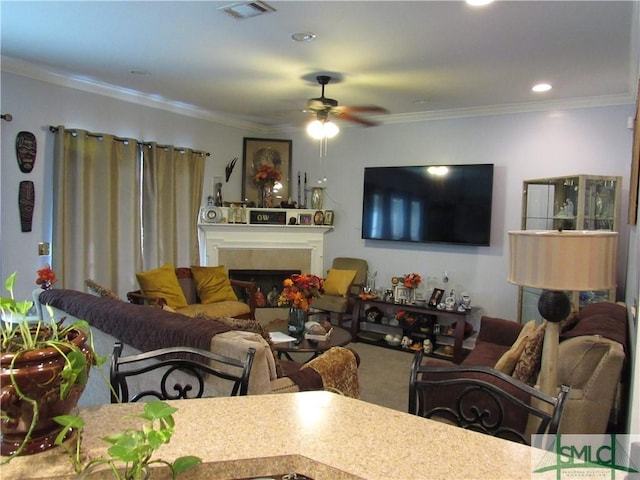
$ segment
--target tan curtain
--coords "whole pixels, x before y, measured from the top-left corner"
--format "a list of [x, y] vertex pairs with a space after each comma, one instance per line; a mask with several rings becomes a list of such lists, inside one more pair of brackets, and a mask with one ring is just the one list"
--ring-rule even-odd
[[142, 205], [143, 243], [143, 259], [144, 269], [155, 268], [170, 261], [176, 266], [199, 265], [197, 226], [197, 218], [202, 193], [206, 153], [184, 148], [179, 148], [151, 143], [144, 146], [142, 155], [143, 187]]
[[56, 130], [54, 160], [53, 265], [59, 280], [55, 287], [85, 290], [84, 280], [90, 278], [115, 291], [122, 296], [136, 284], [135, 273], [142, 265], [140, 236], [139, 167], [139, 149], [135, 139], [119, 139], [109, 134], [96, 134], [81, 130], [66, 130], [60, 125]]

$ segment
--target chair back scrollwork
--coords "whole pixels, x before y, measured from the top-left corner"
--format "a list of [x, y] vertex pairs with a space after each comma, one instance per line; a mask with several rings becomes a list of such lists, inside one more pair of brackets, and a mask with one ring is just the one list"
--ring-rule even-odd
[[457, 365], [445, 366], [423, 365], [424, 352], [417, 352], [412, 363], [410, 379], [409, 404], [408, 409], [409, 413], [432, 419], [440, 419], [460, 427], [530, 445], [530, 440], [526, 434], [527, 426], [532, 420], [536, 421], [538, 427], [533, 429], [536, 434], [556, 434], [558, 429], [570, 388], [565, 385], [561, 386], [557, 397], [550, 396], [490, 367]]
[[[161, 400], [169, 400], [199, 398], [205, 394], [206, 378], [210, 376], [229, 381], [231, 386], [230, 396], [247, 395], [249, 378], [256, 350], [250, 347], [244, 360], [239, 360], [220, 355], [206, 350], [187, 347], [179, 347], [165, 348], [128, 356], [122, 356], [123, 346], [121, 342], [115, 342], [110, 369], [111, 403], [134, 402], [146, 397], [154, 397]], [[141, 387], [137, 393], [130, 395], [129, 380], [136, 376], [136, 385]], [[162, 374], [157, 385], [158, 373]]]

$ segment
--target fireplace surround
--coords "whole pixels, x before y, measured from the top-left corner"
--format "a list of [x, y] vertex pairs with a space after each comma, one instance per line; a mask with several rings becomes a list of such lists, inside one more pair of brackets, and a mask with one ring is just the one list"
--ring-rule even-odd
[[[204, 266], [213, 266], [224, 265], [227, 270], [283, 270], [298, 271], [324, 277], [324, 236], [334, 228], [332, 226], [316, 225], [272, 225], [216, 223], [199, 223], [198, 228], [200, 263]], [[302, 210], [287, 210], [287, 216], [295, 216]]]

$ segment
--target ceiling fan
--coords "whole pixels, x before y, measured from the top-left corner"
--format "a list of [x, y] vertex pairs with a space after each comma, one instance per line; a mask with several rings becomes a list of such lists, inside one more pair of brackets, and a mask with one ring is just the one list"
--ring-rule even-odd
[[320, 97], [312, 98], [307, 101], [307, 110], [315, 113], [317, 119], [321, 122], [326, 122], [330, 114], [334, 114], [338, 119], [354, 122], [367, 127], [379, 125], [378, 123], [355, 115], [353, 113], [388, 113], [387, 109], [377, 106], [339, 106], [337, 99], [325, 97], [325, 86], [331, 81], [332, 77], [325, 75], [318, 75], [316, 78], [322, 89]]

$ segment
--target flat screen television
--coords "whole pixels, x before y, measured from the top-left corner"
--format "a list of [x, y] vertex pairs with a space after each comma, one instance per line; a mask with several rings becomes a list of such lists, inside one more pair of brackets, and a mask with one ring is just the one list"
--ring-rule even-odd
[[362, 239], [486, 246], [490, 245], [493, 179], [493, 164], [471, 164], [467, 165], [443, 165], [380, 167], [366, 167], [364, 173], [364, 184], [362, 234]]

